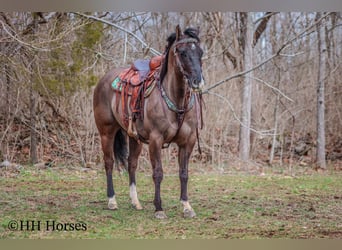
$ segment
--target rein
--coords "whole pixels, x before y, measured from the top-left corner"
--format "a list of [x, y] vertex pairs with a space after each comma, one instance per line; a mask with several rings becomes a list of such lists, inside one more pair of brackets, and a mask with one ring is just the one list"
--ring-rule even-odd
[[178, 108], [175, 103], [173, 103], [166, 93], [166, 92], [159, 80], [157, 83], [157, 85], [159, 90], [160, 90], [162, 98], [163, 98], [166, 104], [169, 109], [177, 114], [177, 118], [179, 127], [179, 129], [181, 125], [184, 118], [184, 114], [190, 110], [191, 110], [194, 105], [195, 101], [195, 95], [191, 93], [190, 101], [187, 104], [185, 108], [181, 109]]
[[[190, 110], [195, 106], [196, 108], [196, 112], [197, 120], [200, 126], [196, 128], [196, 134], [198, 145], [198, 150], [201, 155], [201, 150], [199, 138], [199, 128], [203, 128], [202, 105], [202, 95], [201, 91], [194, 91], [188, 90], [185, 96], [185, 104], [184, 108], [178, 108], [176, 104], [170, 99], [165, 90], [161, 82], [160, 77], [160, 70], [155, 76], [156, 84], [161, 94], [161, 96], [168, 108], [170, 110], [176, 113], [178, 126], [177, 131], [173, 138], [169, 142], [164, 144], [162, 148], [168, 148], [173, 140], [178, 134], [181, 128], [184, 121], [185, 115]], [[177, 66], [182, 74], [184, 79], [184, 81], [188, 81], [185, 72], [179, 59], [178, 54], [176, 50], [177, 49], [177, 45], [187, 43], [191, 43], [198, 44], [197, 40], [193, 38], [185, 38], [175, 43], [175, 48], [174, 46], [173, 52], [176, 58], [176, 62]], [[138, 135], [139, 139], [140, 140], [146, 143], [149, 141]], [[196, 104], [194, 103], [197, 102], [199, 107], [199, 111]]]
[[[184, 108], [180, 109], [177, 106], [168, 96], [158, 76], [157, 83], [158, 89], [160, 90], [161, 96], [165, 102], [169, 110], [175, 112], [177, 116], [178, 128], [176, 133], [173, 138], [177, 136], [183, 123], [186, 113], [193, 108], [197, 96], [197, 101], [199, 105], [199, 113], [196, 106], [196, 113], [197, 119], [200, 124], [201, 129], [203, 125], [202, 110], [202, 96], [200, 91], [194, 93], [189, 90], [186, 95], [185, 103], [186, 103]], [[179, 58], [177, 51], [177, 45], [182, 44], [189, 43], [198, 44], [197, 39], [191, 38], [185, 38], [175, 43], [174, 47], [173, 52], [175, 56], [177, 66], [182, 74], [185, 81], [188, 81], [186, 75]], [[199, 132], [197, 126], [196, 131], [196, 135], [198, 143], [198, 150], [201, 155], [201, 149], [199, 141]], [[168, 148], [171, 142], [163, 146], [163, 148]]]
[[[196, 134], [198, 146], [198, 150], [201, 155], [202, 151], [200, 146], [199, 135], [199, 127], [202, 129], [203, 127], [202, 105], [202, 96], [201, 92], [196, 92], [195, 94], [191, 93], [190, 101], [187, 103], [186, 108], [182, 109], [178, 109], [177, 107], [167, 95], [164, 88], [163, 87], [159, 80], [157, 82], [158, 89], [160, 90], [162, 98], [163, 98], [166, 104], [169, 109], [170, 110], [176, 113], [177, 117], [178, 127], [177, 131], [173, 138], [175, 138], [178, 134], [183, 123], [185, 116], [186, 112], [187, 112], [193, 108], [197, 96], [197, 101], [199, 105], [199, 110], [197, 109], [197, 105], [195, 105], [196, 107], [196, 113], [197, 119], [200, 124], [201, 125], [196, 128]], [[168, 148], [171, 143], [171, 142], [164, 144], [162, 148]]]

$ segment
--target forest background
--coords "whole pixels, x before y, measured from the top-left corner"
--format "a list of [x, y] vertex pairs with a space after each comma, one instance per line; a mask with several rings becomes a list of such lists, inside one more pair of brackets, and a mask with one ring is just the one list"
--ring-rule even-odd
[[[300, 13], [246, 12], [170, 12], [164, 13], [142, 12], [130, 12], [116, 13], [106, 12], [86, 13], [0, 12], [0, 57], [2, 72], [0, 76], [0, 161], [4, 165], [11, 163], [24, 164], [42, 164], [46, 167], [57, 165], [78, 165], [89, 168], [102, 165], [102, 154], [97, 130], [93, 119], [92, 102], [93, 88], [101, 77], [111, 68], [129, 64], [139, 58], [149, 58], [164, 51], [167, 36], [174, 31], [177, 23], [184, 27], [199, 27], [202, 46], [204, 50], [203, 71], [206, 83], [202, 93], [205, 101], [204, 116], [204, 127], [200, 133], [201, 154], [195, 149], [190, 162], [198, 165], [197, 170], [227, 172], [235, 169], [250, 172], [263, 172], [266, 168], [291, 170], [298, 166], [304, 169], [341, 169], [342, 151], [342, 84], [341, 80], [342, 28], [342, 13], [330, 12]], [[164, 151], [165, 170], [170, 172], [177, 171], [176, 148], [172, 146]], [[140, 162], [140, 171], [150, 170], [147, 150], [143, 150]]]

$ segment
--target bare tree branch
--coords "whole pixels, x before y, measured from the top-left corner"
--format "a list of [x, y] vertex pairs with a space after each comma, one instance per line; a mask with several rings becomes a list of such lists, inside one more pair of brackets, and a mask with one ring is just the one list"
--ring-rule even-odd
[[201, 93], [206, 94], [211, 90], [214, 88], [215, 88], [226, 82], [231, 80], [242, 76], [260, 67], [268, 62], [277, 56], [279, 55], [276, 53], [267, 59], [253, 67], [253, 68], [243, 71], [228, 77], [216, 83], [204, 90], [203, 91], [203, 92]]
[[294, 102], [295, 101], [286, 95], [281, 91], [277, 88], [273, 86], [265, 81], [259, 78], [255, 77], [253, 77], [253, 79], [260, 82], [264, 84], [268, 87], [270, 88], [282, 96], [286, 99], [290, 101], [290, 102]]
[[207, 94], [210, 90], [219, 86], [228, 81], [242, 76], [258, 68], [259, 68], [276, 57], [279, 56], [282, 51], [286, 48], [293, 42], [312, 29], [324, 19], [332, 13], [330, 11], [326, 14], [318, 19], [311, 25], [294, 37], [290, 39], [281, 46], [273, 55], [251, 68], [233, 75], [225, 78], [209, 87], [202, 92], [203, 94]]
[[227, 103], [230, 109], [231, 110], [234, 117], [239, 123], [240, 125], [244, 127], [248, 127], [251, 131], [259, 135], [264, 136], [269, 136], [280, 135], [278, 134], [274, 134], [274, 129], [260, 131], [248, 126], [242, 122], [236, 113], [234, 109], [232, 104], [231, 104], [227, 98], [219, 94], [212, 92], [208, 91], [208, 95], [209, 94], [213, 95], [221, 99], [226, 103]]
[[133, 33], [130, 31], [120, 26], [113, 23], [97, 17], [88, 15], [82, 13], [76, 12], [71, 12], [77, 15], [81, 16], [85, 18], [94, 20], [100, 22], [101, 22], [114, 27], [130, 35], [140, 42], [147, 50], [151, 51], [152, 54], [157, 55], [161, 55], [162, 53], [156, 50], [151, 47], [145, 42]]
[[257, 43], [262, 33], [263, 33], [267, 26], [267, 24], [270, 18], [277, 13], [271, 12], [266, 12], [266, 14], [262, 17], [261, 21], [256, 29], [254, 33], [253, 41], [253, 45], [254, 47]]
[[280, 13], [278, 12], [266, 12], [265, 15], [255, 21], [254, 20], [254, 24], [256, 24], [261, 21], [262, 21], [266, 18], [269, 18], [274, 15]]
[[[5, 24], [5, 23], [0, 20], [0, 22], [2, 26], [4, 31], [13, 39], [19, 43], [32, 49], [42, 51], [50, 51], [50, 49], [42, 48], [35, 46], [32, 44], [25, 42], [18, 38], [16, 33], [15, 32], [8, 29], [7, 28]], [[11, 34], [14, 33], [15, 35]]]

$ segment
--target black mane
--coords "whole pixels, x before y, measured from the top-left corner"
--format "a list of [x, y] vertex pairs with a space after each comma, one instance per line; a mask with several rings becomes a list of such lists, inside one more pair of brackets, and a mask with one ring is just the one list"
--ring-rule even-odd
[[[176, 33], [172, 33], [167, 39], [168, 44], [167, 45], [164, 52], [165, 57], [160, 74], [160, 82], [162, 83], [163, 80], [167, 72], [168, 62], [169, 51], [176, 39]], [[184, 32], [184, 35], [188, 36], [188, 37], [196, 39], [199, 43], [200, 41], [200, 40], [197, 34], [198, 32], [198, 30], [190, 27], [191, 28], [187, 28]]]

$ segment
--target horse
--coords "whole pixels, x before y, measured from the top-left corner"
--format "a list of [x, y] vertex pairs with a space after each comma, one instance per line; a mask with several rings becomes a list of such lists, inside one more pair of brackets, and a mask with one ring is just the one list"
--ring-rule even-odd
[[198, 138], [198, 130], [202, 125], [201, 90], [204, 84], [202, 69], [202, 59], [203, 51], [200, 45], [199, 28], [188, 28], [182, 31], [178, 24], [174, 32], [168, 37], [161, 65], [157, 72], [155, 79], [157, 87], [154, 87], [148, 97], [143, 100], [142, 119], [135, 119], [134, 124], [135, 137], [129, 131], [132, 126], [132, 120], [127, 124], [123, 120], [125, 108], [120, 95], [113, 90], [111, 84], [125, 68], [119, 68], [113, 69], [103, 76], [95, 87], [93, 97], [93, 108], [95, 121], [100, 136], [107, 182], [108, 208], [112, 210], [118, 209], [113, 184], [112, 175], [114, 162], [120, 162], [128, 167], [129, 183], [129, 190], [132, 206], [137, 210], [143, 209], [138, 198], [136, 177], [135, 173], [138, 165], [138, 158], [142, 150], [143, 144], [148, 144], [148, 150], [153, 172], [152, 176], [155, 190], [153, 203], [155, 207], [154, 218], [166, 220], [167, 216], [162, 207], [162, 202], [160, 190], [163, 177], [163, 172], [161, 156], [161, 149], [173, 142], [178, 146], [178, 156], [180, 187], [180, 200], [183, 207], [183, 216], [188, 218], [196, 217], [196, 213], [190, 204], [188, 197], [188, 175], [189, 159]]

